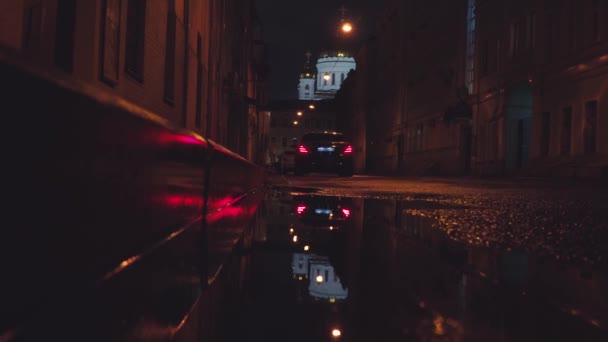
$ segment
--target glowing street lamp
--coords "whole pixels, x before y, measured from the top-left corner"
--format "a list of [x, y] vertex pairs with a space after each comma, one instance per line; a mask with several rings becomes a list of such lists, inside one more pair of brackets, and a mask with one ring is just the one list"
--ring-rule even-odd
[[309, 109], [314, 110], [315, 109], [315, 105], [314, 104], [310, 104], [309, 107]]
[[325, 74], [324, 72], [323, 78], [324, 80], [329, 81], [331, 77], [330, 78], [330, 74], [326, 72]]
[[293, 124], [294, 125], [296, 126], [300, 123], [298, 121], [294, 121]]
[[320, 282], [321, 284], [324, 280], [322, 275], [317, 275], [316, 280], [316, 282], [320, 284]]
[[340, 330], [336, 328], [337, 329], [333, 329], [331, 334], [332, 334], [333, 339], [334, 338], [338, 338], [342, 336], [340, 335], [342, 335]]
[[344, 22], [341, 27], [341, 30], [345, 33], [350, 33], [353, 29], [353, 28], [352, 24], [348, 22]]
[[297, 114], [297, 116], [302, 116], [303, 113], [300, 111], [298, 111]]

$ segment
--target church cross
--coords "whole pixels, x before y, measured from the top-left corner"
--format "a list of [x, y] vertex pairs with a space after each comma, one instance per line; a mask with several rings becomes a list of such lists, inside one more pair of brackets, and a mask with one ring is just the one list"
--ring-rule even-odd
[[346, 15], [347, 10], [343, 4], [339, 9], [340, 14], [341, 12], [342, 19], [346, 18], [345, 17], [345, 13]]

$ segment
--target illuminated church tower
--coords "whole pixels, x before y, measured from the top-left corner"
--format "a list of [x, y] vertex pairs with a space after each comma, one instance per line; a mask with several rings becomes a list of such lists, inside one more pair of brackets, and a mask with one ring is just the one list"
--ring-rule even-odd
[[307, 58], [304, 69], [300, 75], [300, 80], [298, 88], [298, 100], [320, 100], [333, 98], [345, 80], [349, 72], [356, 68], [356, 64], [355, 59], [344, 52], [324, 53], [317, 59], [316, 68], [312, 65], [310, 58], [312, 54], [307, 52]]
[[298, 88], [299, 93], [298, 98], [301, 100], [314, 100], [316, 71], [315, 70], [311, 63], [310, 58], [313, 55], [309, 52], [306, 53], [307, 59], [304, 68], [300, 76], [300, 80]]

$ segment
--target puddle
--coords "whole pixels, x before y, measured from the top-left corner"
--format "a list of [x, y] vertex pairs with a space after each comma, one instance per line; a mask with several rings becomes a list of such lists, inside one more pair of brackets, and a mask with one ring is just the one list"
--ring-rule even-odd
[[[283, 188], [270, 192], [266, 202], [263, 223], [257, 227], [246, 299], [236, 312], [238, 317], [224, 336], [226, 341], [260, 340], [269, 341], [417, 341], [421, 340], [446, 341], [605, 340], [608, 306], [608, 281], [605, 274], [591, 269], [564, 265], [552, 259], [530, 255], [524, 251], [503, 249], [499, 246], [486, 246], [453, 239], [433, 218], [416, 214], [412, 209], [426, 208], [430, 204], [420, 200], [371, 199], [316, 195], [292, 189]], [[442, 203], [431, 203], [430, 209], [442, 208]], [[466, 210], [466, 206], [453, 206], [447, 209]]]

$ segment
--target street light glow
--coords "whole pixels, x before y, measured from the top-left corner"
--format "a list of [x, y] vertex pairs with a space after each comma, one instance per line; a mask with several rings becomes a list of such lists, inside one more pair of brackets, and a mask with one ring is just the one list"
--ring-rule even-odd
[[300, 111], [298, 112], [297, 113], [298, 116], [302, 116], [303, 113]]
[[314, 104], [311, 104], [310, 103], [309, 108], [314, 110], [315, 108]]
[[333, 329], [332, 332], [332, 336], [335, 338], [337, 338], [341, 336], [341, 331], [338, 329]]
[[294, 125], [298, 125], [299, 124], [298, 121], [294, 121], [293, 123]]
[[351, 24], [348, 22], [344, 22], [346, 23], [343, 23], [342, 27], [342, 31], [346, 33], [350, 33], [351, 32], [353, 28]]
[[331, 79], [329, 78], [331, 78], [329, 73], [325, 73], [323, 76], [323, 79], [327, 81]]
[[318, 275], [316, 278], [316, 282], [318, 283], [322, 283], [324, 280], [322, 275]]

